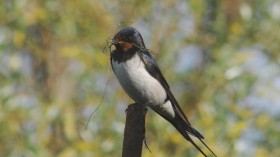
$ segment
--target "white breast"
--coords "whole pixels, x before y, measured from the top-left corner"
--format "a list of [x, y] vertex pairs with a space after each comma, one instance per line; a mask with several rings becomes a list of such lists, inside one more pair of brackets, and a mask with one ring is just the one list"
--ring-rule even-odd
[[128, 95], [136, 102], [141, 104], [145, 104], [150, 106], [163, 104], [166, 98], [166, 93], [164, 89], [161, 84], [146, 71], [145, 66], [142, 62], [140, 58], [136, 53], [133, 57], [125, 62], [118, 63], [118, 62], [112, 60], [112, 64], [115, 74], [118, 79], [118, 80]]

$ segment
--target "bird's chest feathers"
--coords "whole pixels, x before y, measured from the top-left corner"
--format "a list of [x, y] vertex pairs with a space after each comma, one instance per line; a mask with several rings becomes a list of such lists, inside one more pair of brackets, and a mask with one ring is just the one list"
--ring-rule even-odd
[[136, 53], [132, 58], [123, 62], [112, 61], [112, 65], [115, 73], [120, 83], [129, 96], [135, 101], [139, 103], [144, 103], [150, 105], [158, 105], [164, 102], [166, 98], [166, 93], [164, 89], [160, 83], [153, 77], [149, 74], [140, 58]]

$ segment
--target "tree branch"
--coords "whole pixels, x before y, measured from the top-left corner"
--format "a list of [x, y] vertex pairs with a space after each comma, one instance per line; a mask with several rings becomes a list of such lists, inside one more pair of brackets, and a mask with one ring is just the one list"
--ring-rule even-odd
[[134, 104], [130, 104], [127, 109], [126, 120], [123, 144], [122, 157], [141, 157], [142, 153], [142, 149], [143, 141], [145, 137], [145, 117], [147, 110], [147, 106], [135, 103]]

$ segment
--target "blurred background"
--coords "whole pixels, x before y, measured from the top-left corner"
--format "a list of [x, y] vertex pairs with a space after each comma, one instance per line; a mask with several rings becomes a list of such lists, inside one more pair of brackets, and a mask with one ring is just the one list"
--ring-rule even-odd
[[[131, 26], [135, 27], [141, 32], [147, 47], [151, 50], [177, 99], [193, 125], [206, 137], [205, 141], [218, 156], [243, 157], [275, 157], [280, 156], [280, 53], [280, 0], [188, 0], [166, 0], [162, 1], [138, 0], [134, 1], [124, 0], [117, 1], [81, 0], [56, 1], [50, 0], [1, 0], [0, 5], [0, 143], [0, 156], [7, 157], [100, 157], [105, 156], [114, 157], [121, 156], [122, 143], [126, 108], [132, 102], [119, 85], [110, 67], [109, 58], [110, 53], [106, 46], [106, 40], [112, 38], [117, 31], [124, 27]], [[146, 117], [146, 135], [147, 143], [152, 153], [143, 148], [143, 157], [163, 157], [202, 156], [190, 143], [185, 141], [173, 127], [153, 112], [149, 111]], [[86, 129], [86, 124], [91, 114], [101, 102], [103, 95], [104, 99], [98, 110], [92, 116]], [[108, 80], [109, 82], [104, 95], [104, 89]]]

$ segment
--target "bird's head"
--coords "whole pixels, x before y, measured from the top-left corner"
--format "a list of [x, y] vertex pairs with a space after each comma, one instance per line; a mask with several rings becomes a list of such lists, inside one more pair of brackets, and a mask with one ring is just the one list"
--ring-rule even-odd
[[121, 50], [125, 52], [134, 49], [136, 50], [141, 49], [145, 49], [145, 45], [141, 35], [136, 29], [132, 27], [128, 27], [121, 30], [116, 34], [112, 40], [112, 45], [116, 45], [115, 46], [117, 50]]

